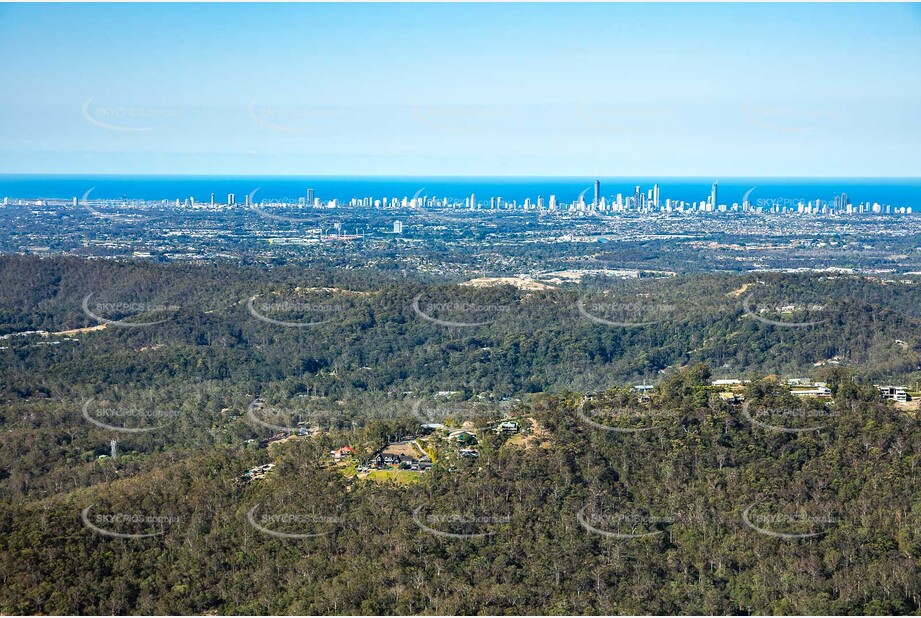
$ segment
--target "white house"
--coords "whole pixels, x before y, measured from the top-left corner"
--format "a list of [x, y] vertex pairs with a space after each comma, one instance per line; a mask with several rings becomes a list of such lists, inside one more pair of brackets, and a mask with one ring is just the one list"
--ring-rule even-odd
[[880, 391], [884, 399], [894, 401], [900, 403], [905, 403], [908, 399], [906, 387], [898, 386], [885, 386], [875, 385]]

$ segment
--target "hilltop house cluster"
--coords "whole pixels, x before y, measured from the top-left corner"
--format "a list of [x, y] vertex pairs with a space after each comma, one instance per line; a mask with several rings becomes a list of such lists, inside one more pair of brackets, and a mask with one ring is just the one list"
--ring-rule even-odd
[[[432, 438], [437, 432], [439, 437], [456, 447], [458, 456], [465, 458], [479, 458], [479, 452], [476, 447], [479, 441], [477, 435], [478, 430], [468, 420], [462, 429], [453, 429], [438, 423], [425, 423], [420, 426], [420, 433], [425, 437], [409, 436], [389, 436], [386, 444], [379, 449], [359, 472], [367, 472], [373, 469], [383, 470], [396, 469], [426, 472], [434, 465], [433, 457], [428, 453], [420, 442]], [[515, 420], [504, 420], [492, 428], [494, 432], [504, 435], [512, 435], [520, 432], [520, 423]], [[329, 453], [336, 464], [342, 463], [354, 456], [355, 452], [351, 446], [344, 446]]]
[[[816, 382], [806, 378], [792, 378], [786, 380], [786, 385], [792, 395], [799, 397], [812, 397], [822, 399], [832, 399], [832, 391], [825, 382]], [[723, 389], [719, 394], [720, 398], [731, 403], [741, 403], [744, 399], [744, 394], [740, 393], [751, 380], [729, 379], [719, 379], [711, 382], [711, 386]], [[898, 403], [905, 403], [911, 399], [905, 386], [875, 385], [884, 399]]]
[[267, 463], [250, 469], [244, 472], [239, 479], [239, 484], [247, 484], [253, 481], [262, 479], [270, 471], [275, 467], [275, 463]]

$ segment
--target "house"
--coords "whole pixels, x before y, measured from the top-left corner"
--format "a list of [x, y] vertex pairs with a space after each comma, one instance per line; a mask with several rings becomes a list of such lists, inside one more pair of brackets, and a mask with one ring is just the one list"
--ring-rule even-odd
[[330, 452], [333, 458], [337, 463], [354, 455], [354, 449], [347, 445], [337, 449]]
[[724, 391], [724, 392], [717, 393], [721, 400], [727, 403], [734, 404], [738, 404], [744, 402], [745, 398], [743, 394], [735, 393], [728, 391]]
[[832, 394], [830, 389], [823, 384], [816, 384], [814, 388], [806, 389], [792, 389], [791, 394], [795, 396], [804, 397], [831, 398]]
[[[422, 455], [415, 461], [409, 463], [409, 469], [417, 471], [424, 471], [432, 467], [432, 463], [431, 458], [427, 455]], [[406, 467], [404, 464], [402, 467]]]
[[255, 467], [244, 472], [239, 479], [240, 484], [245, 484], [255, 480], [263, 479], [267, 472], [271, 470], [276, 466], [273, 462]]
[[298, 435], [305, 436], [309, 436], [316, 435], [320, 432], [320, 428], [317, 426], [310, 426], [308, 421], [301, 421], [297, 423], [297, 431]]
[[414, 456], [410, 455], [390, 453], [380, 453], [377, 462], [379, 467], [410, 467], [418, 463]]
[[267, 447], [272, 444], [285, 440], [289, 437], [289, 433], [278, 433], [267, 439], [261, 441], [260, 444], [263, 447]]
[[898, 403], [904, 403], [908, 401], [907, 388], [900, 386], [883, 386], [875, 385], [880, 391], [884, 399], [894, 401]]
[[421, 431], [424, 435], [428, 435], [434, 432], [439, 430], [446, 429], [445, 425], [438, 423], [425, 423], [421, 425]]
[[[413, 446], [411, 442], [403, 441], [405, 442], [391, 443], [379, 451], [375, 459], [378, 467], [390, 467], [411, 468], [418, 465], [421, 459], [422, 459]], [[425, 458], [430, 460], [426, 455]]]
[[787, 379], [787, 384], [790, 389], [791, 394], [795, 396], [803, 397], [831, 398], [832, 394], [830, 390], [825, 382], [813, 382], [806, 378]]
[[449, 433], [448, 437], [449, 440], [456, 441], [460, 445], [472, 445], [477, 443], [476, 436], [471, 432], [464, 430], [460, 430]]
[[742, 385], [742, 381], [738, 379], [719, 379], [711, 382], [711, 386], [718, 387], [725, 387], [738, 386]]
[[496, 431], [504, 435], [517, 434], [520, 430], [520, 424], [516, 421], [503, 421], [496, 427]]
[[471, 458], [478, 458], [479, 454], [475, 449], [465, 448], [459, 450], [460, 457]]

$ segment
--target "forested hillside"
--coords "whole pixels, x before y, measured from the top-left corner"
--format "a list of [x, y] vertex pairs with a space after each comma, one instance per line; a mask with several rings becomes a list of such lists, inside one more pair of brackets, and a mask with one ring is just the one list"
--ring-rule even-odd
[[[874, 383], [919, 384], [921, 285], [842, 275], [703, 276], [622, 281], [598, 278], [554, 287], [462, 286], [455, 282], [405, 280], [399, 273], [225, 264], [167, 265], [57, 259], [1, 258], [0, 268], [0, 553], [0, 612], [33, 614], [333, 614], [751, 614], [917, 614], [921, 607], [921, 434], [916, 411], [884, 401]], [[417, 433], [427, 417], [482, 428], [498, 418], [519, 419], [521, 434], [478, 430], [477, 458], [461, 457], [450, 441], [432, 442], [432, 469], [380, 481], [356, 469], [392, 437]], [[793, 396], [784, 381], [798, 376], [828, 384], [828, 399]], [[334, 465], [330, 450], [354, 446], [354, 463]], [[243, 471], [274, 463], [262, 479], [242, 482]], [[741, 380], [732, 394], [711, 384], [720, 377]]]

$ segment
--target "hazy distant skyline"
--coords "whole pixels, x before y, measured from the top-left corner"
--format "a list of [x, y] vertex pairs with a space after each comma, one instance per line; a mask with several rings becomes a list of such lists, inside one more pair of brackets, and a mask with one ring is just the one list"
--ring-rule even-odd
[[0, 4], [0, 173], [361, 175], [746, 176], [917, 176], [921, 166], [921, 6], [914, 4], [711, 5], [539, 4], [26, 5]]

